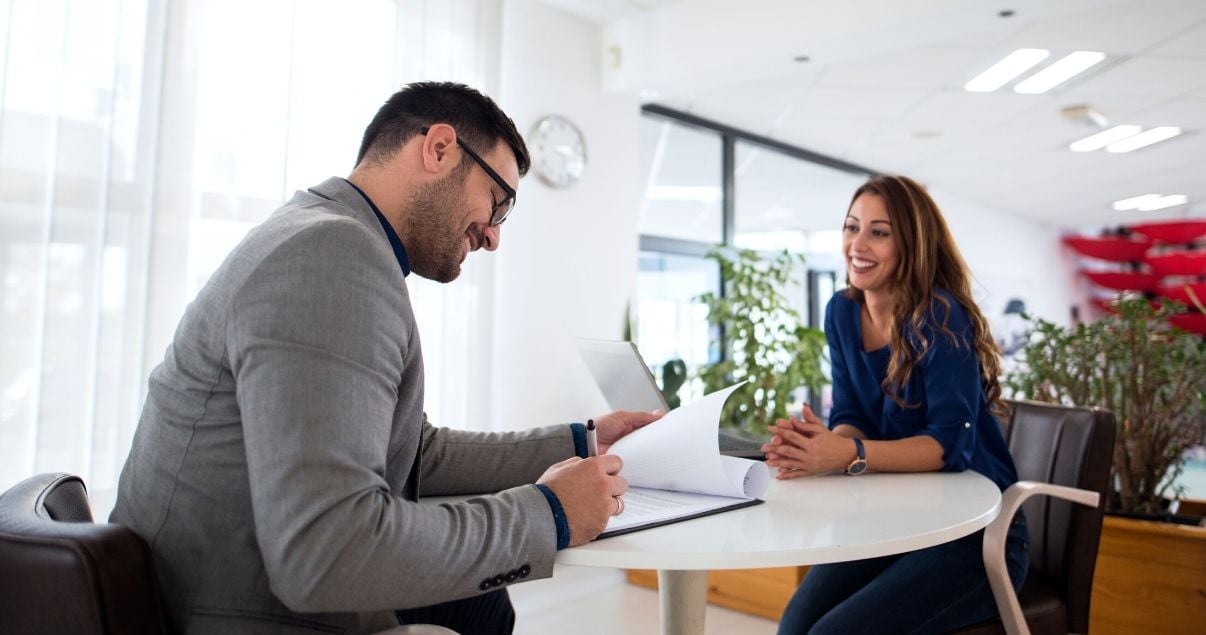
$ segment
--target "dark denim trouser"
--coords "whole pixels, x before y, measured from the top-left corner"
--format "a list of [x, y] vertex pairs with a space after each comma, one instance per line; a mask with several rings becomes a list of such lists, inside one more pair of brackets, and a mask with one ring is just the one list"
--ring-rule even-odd
[[[986, 575], [982, 557], [983, 530], [960, 539], [915, 552], [858, 561], [813, 566], [791, 599], [781, 619], [778, 632], [782, 635], [834, 633], [844, 635], [855, 633], [941, 633], [989, 619], [998, 613]], [[1010, 528], [1006, 548], [1006, 564], [1015, 589], [1020, 589], [1028, 568], [1028, 535], [1024, 517], [1019, 512]]]
[[516, 617], [507, 590], [501, 589], [489, 593], [426, 607], [395, 611], [400, 624], [432, 624], [449, 628], [462, 635], [509, 635], [513, 632]]

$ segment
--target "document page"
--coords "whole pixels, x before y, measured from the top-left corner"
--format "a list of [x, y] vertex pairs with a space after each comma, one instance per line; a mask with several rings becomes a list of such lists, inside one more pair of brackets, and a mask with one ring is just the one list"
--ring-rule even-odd
[[611, 447], [608, 453], [620, 456], [625, 462], [620, 474], [628, 480], [630, 488], [624, 497], [625, 513], [611, 519], [601, 538], [726, 510], [757, 504], [769, 485], [769, 471], [763, 462], [720, 455], [717, 435], [721, 410], [725, 401], [739, 384], [713, 393], [668, 413], [660, 420], [625, 437]]

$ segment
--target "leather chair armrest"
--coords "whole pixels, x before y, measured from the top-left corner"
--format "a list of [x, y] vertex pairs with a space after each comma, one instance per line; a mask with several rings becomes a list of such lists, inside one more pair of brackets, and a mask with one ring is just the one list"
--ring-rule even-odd
[[415, 624], [413, 625], [403, 625], [395, 627], [379, 632], [373, 635], [459, 635], [456, 631], [441, 626], [425, 624]]

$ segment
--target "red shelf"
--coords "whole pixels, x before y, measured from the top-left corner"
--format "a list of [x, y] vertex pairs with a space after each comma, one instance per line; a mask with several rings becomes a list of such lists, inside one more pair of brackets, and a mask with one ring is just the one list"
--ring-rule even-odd
[[1186, 331], [1202, 335], [1206, 335], [1206, 315], [1199, 312], [1191, 312], [1172, 315], [1169, 320], [1172, 324]]
[[1161, 296], [1177, 301], [1181, 302], [1190, 307], [1194, 306], [1193, 302], [1190, 297], [1187, 288], [1192, 290], [1200, 302], [1206, 304], [1206, 282], [1200, 283], [1189, 283], [1177, 285], [1164, 285], [1160, 286], [1156, 289], [1156, 293]]
[[1154, 273], [1159, 276], [1182, 275], [1206, 275], [1206, 250], [1193, 252], [1180, 252], [1166, 253], [1161, 255], [1148, 257], [1146, 261], [1151, 267]]
[[1094, 271], [1082, 271], [1084, 275], [1095, 284], [1109, 289], [1120, 290], [1153, 291], [1156, 287], [1159, 279], [1158, 275], [1145, 273], [1106, 272]]
[[1082, 255], [1103, 260], [1118, 262], [1129, 262], [1142, 260], [1151, 243], [1146, 240], [1140, 241], [1123, 238], [1105, 238], [1065, 237], [1063, 242]]
[[1171, 222], [1152, 223], [1135, 225], [1128, 227], [1133, 231], [1159, 242], [1189, 244], [1199, 238], [1206, 237], [1206, 221], [1175, 221]]

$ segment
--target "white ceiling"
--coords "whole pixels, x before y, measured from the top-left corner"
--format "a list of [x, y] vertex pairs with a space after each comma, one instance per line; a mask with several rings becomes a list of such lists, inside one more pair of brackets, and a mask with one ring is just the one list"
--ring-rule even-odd
[[[604, 80], [612, 90], [639, 91], [651, 101], [881, 171], [906, 174], [967, 200], [1067, 228], [1185, 216], [1206, 217], [1206, 0], [1000, 0], [849, 0], [839, 3], [768, 0], [544, 0], [604, 25], [605, 58], [616, 57]], [[1007, 88], [990, 94], [965, 93], [961, 85], [1009, 52], [1020, 47], [1048, 48], [1053, 60], [1075, 49], [1107, 52], [1107, 61], [1045, 95], [1018, 95]], [[1066, 145], [1096, 130], [1061, 116], [1061, 108], [1085, 103], [1108, 117], [1111, 124], [1172, 125], [1185, 129], [1181, 137], [1126, 154], [1072, 153]], [[1114, 212], [1112, 200], [1150, 193], [1189, 195], [1191, 204], [1153, 212]], [[794, 62], [795, 55], [808, 55], [808, 62]]]

